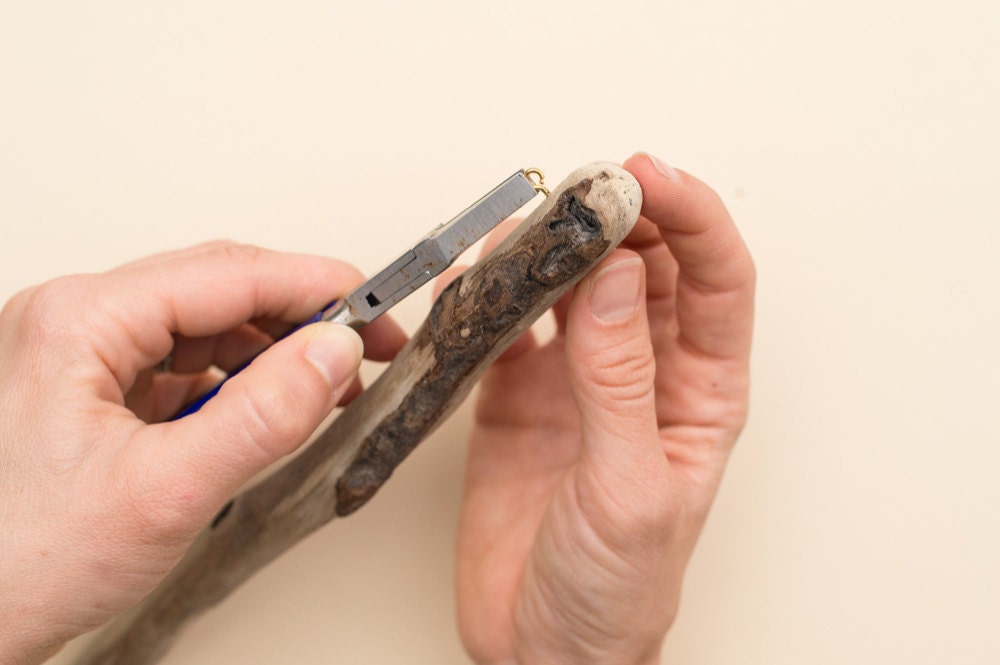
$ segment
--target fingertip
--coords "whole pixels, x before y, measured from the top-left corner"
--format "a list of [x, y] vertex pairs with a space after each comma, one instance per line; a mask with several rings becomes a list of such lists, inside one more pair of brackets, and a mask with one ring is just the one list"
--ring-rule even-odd
[[719, 225], [732, 225], [732, 220], [724, 203], [716, 191], [704, 182], [684, 171], [670, 166], [661, 159], [646, 152], [637, 152], [625, 162], [624, 167], [637, 179], [643, 192], [642, 216], [655, 223], [664, 232], [697, 233]]
[[619, 248], [613, 251], [576, 287], [567, 316], [565, 333], [568, 353], [577, 360], [575, 372], [589, 375], [600, 367], [613, 372], [611, 368], [622, 363], [623, 358], [644, 349], [649, 336], [645, 302], [645, 267], [641, 257], [634, 251]]
[[611, 324], [629, 318], [636, 313], [642, 304], [645, 267], [641, 256], [636, 252], [629, 249], [617, 248], [606, 257], [575, 287], [570, 302], [561, 306], [566, 307], [566, 316], [571, 317], [584, 313], [599, 325]]
[[359, 367], [364, 351], [364, 344], [357, 332], [346, 326], [325, 322], [321, 322], [307, 327], [311, 334], [304, 351], [305, 357], [318, 371], [330, 388], [338, 389], [354, 377]]
[[591, 315], [604, 324], [615, 324], [632, 318], [637, 314], [642, 298], [643, 264], [642, 259], [633, 253], [624, 251], [610, 261], [605, 261], [597, 270], [588, 283], [588, 302]]
[[630, 157], [623, 166], [638, 179], [641, 183], [643, 179], [658, 178], [678, 185], [682, 183], [683, 178], [680, 171], [669, 165], [661, 159], [644, 151], [639, 151]]
[[694, 176], [676, 169], [669, 169], [659, 160], [645, 153], [638, 153], [626, 161], [625, 167], [635, 176], [643, 190], [642, 216], [654, 224], [677, 266], [677, 277], [670, 280], [676, 284], [674, 294], [676, 319], [680, 326], [679, 334], [693, 348], [714, 357], [746, 357], [749, 351], [756, 272], [750, 252], [722, 199], [714, 189]]

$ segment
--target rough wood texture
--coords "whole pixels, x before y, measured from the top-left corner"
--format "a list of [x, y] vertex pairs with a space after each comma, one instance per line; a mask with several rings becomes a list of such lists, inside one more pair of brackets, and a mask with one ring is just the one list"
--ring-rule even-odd
[[464, 398], [493, 360], [625, 237], [638, 218], [642, 193], [633, 177], [613, 164], [597, 163], [575, 170], [503, 244], [449, 286], [435, 302], [426, 321], [377, 382], [356, 399], [305, 452], [265, 481], [236, 497], [197, 539], [182, 562], [136, 609], [112, 622], [78, 661], [78, 665], [138, 665], [155, 662], [166, 652], [184, 621], [217, 603], [260, 568], [334, 517], [348, 515], [366, 503], [389, 477], [396, 467]]

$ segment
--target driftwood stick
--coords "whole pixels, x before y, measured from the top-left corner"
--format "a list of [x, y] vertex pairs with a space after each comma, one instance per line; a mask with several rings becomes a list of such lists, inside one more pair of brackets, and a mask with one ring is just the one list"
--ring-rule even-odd
[[140, 665], [155, 662], [165, 653], [185, 621], [217, 603], [264, 565], [335, 517], [349, 515], [368, 501], [409, 453], [458, 406], [493, 360], [622, 240], [636, 222], [641, 204], [641, 190], [631, 175], [613, 164], [596, 163], [574, 171], [520, 227], [487, 257], [452, 283], [435, 302], [426, 321], [377, 381], [350, 404], [323, 434], [303, 453], [266, 480], [235, 497], [200, 535], [178, 566], [140, 605], [107, 626], [77, 663], [81, 665]]

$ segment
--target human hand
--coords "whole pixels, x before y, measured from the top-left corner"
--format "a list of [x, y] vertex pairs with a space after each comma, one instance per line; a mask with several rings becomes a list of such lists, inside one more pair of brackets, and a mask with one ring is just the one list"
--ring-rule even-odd
[[718, 487], [727, 458], [746, 419], [755, 273], [752, 260], [721, 200], [708, 186], [641, 153], [624, 163], [643, 189], [642, 217], [626, 241], [556, 307], [556, 338], [541, 346], [529, 334], [511, 347], [482, 380], [469, 454], [463, 509], [459, 528], [457, 585], [460, 632], [467, 649], [479, 663], [655, 663], [663, 637], [676, 615], [684, 570]]
[[[141, 260], [103, 274], [60, 278], [16, 295], [0, 313], [0, 627], [0, 662], [15, 665], [40, 662], [70, 638], [95, 627], [137, 602], [175, 565], [197, 533], [248, 478], [297, 448], [339, 401], [361, 387], [354, 381], [362, 350], [361, 339], [348, 328], [327, 323], [308, 325], [262, 353], [198, 412], [177, 421], [157, 424], [219, 380], [210, 366], [232, 371], [296, 322], [304, 319], [363, 281], [356, 269], [334, 260], [273, 252], [229, 243], [212, 243]], [[405, 334], [384, 316], [363, 331], [368, 358], [389, 359], [405, 343]], [[162, 373], [150, 369], [172, 351], [172, 372]]]

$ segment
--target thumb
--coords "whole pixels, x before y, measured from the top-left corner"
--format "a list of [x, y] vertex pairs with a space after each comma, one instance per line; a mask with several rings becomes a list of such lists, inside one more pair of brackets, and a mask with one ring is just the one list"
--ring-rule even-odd
[[616, 250], [577, 286], [567, 314], [566, 347], [570, 385], [581, 416], [583, 447], [582, 455], [585, 466], [614, 483], [637, 478], [643, 470], [656, 468], [665, 462], [658, 441], [654, 390], [655, 364], [645, 305], [645, 271], [642, 259], [632, 251]]
[[247, 367], [224, 384], [217, 395], [199, 411], [177, 421], [160, 425], [156, 465], [161, 479], [170, 486], [184, 480], [184, 486], [200, 486], [208, 516], [253, 475], [299, 447], [320, 424], [338, 402], [356, 375], [362, 356], [362, 342], [357, 333], [348, 327], [324, 322], [308, 326], [271, 346]]

